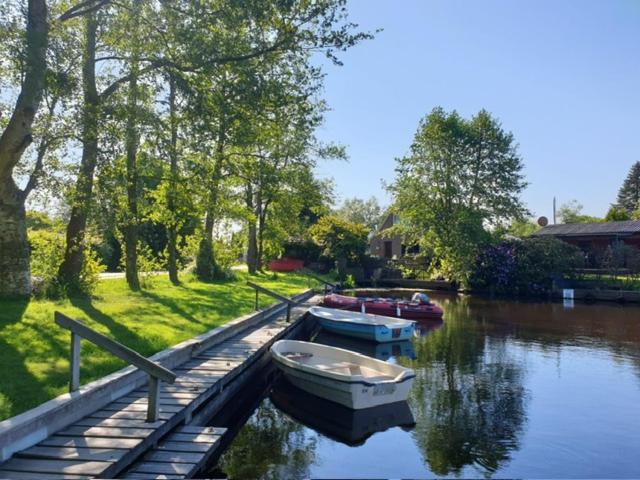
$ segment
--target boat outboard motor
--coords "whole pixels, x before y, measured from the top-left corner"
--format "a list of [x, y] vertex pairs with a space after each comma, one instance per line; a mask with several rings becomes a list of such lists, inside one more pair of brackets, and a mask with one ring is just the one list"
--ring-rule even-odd
[[425, 293], [419, 292], [415, 292], [412, 296], [411, 300], [420, 304], [429, 304], [430, 300], [429, 296]]

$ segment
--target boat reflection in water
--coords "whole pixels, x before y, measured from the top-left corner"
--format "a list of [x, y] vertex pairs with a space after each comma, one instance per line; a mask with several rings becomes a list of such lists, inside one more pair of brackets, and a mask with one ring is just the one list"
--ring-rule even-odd
[[438, 330], [443, 327], [444, 321], [442, 320], [428, 320], [416, 322], [415, 327], [415, 337], [423, 337], [427, 335], [431, 332]]
[[407, 431], [412, 429], [415, 424], [415, 420], [407, 402], [403, 401], [360, 410], [354, 410], [310, 394], [297, 388], [282, 378], [274, 386], [270, 394], [270, 400], [277, 408], [297, 421], [325, 436], [350, 446], [363, 445], [370, 436], [377, 432], [381, 432], [394, 427], [400, 427]]
[[359, 353], [376, 359], [386, 361], [393, 357], [405, 356], [412, 359], [416, 358], [415, 350], [412, 342], [407, 340], [398, 342], [378, 343], [366, 341], [335, 334], [322, 330], [313, 340], [314, 343], [326, 345], [344, 349]]

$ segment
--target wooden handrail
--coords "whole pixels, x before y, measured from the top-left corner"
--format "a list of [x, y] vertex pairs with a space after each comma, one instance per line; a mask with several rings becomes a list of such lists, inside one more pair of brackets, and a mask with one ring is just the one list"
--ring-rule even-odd
[[[308, 269], [306, 268], [302, 268], [297, 271], [323, 284], [324, 286], [324, 293], [327, 294], [328, 290], [332, 291], [337, 288], [336, 284], [329, 282], [325, 280]], [[329, 289], [326, 288], [329, 287]]]
[[77, 321], [68, 317], [57, 310], [54, 314], [55, 323], [71, 332], [70, 388], [72, 392], [78, 390], [80, 385], [80, 338], [88, 340], [112, 354], [145, 372], [149, 375], [149, 393], [147, 419], [151, 423], [157, 420], [159, 409], [160, 381], [165, 381], [170, 384], [174, 382], [177, 374], [146, 358], [133, 350]]
[[284, 303], [286, 303], [287, 307], [287, 323], [290, 319], [291, 307], [299, 303], [287, 297], [281, 295], [273, 291], [254, 283], [250, 281], [247, 281], [247, 285], [252, 288], [256, 290], [255, 305], [255, 309], [258, 310], [259, 306], [259, 302], [258, 298], [259, 292], [261, 292], [274, 298]]

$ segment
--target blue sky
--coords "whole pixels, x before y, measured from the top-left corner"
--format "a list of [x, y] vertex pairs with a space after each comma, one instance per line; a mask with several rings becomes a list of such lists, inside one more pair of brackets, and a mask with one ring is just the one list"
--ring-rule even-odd
[[318, 137], [344, 144], [349, 151], [350, 163], [331, 162], [318, 167], [319, 174], [334, 177], [340, 198], [376, 196], [384, 205], [390, 200], [381, 186], [381, 179], [393, 180], [395, 158], [407, 153], [420, 119], [436, 105], [469, 116], [484, 107], [499, 118], [505, 129], [513, 132], [520, 148], [529, 185], [522, 198], [534, 215], [551, 215], [554, 194], [560, 203], [575, 199], [584, 205], [585, 214], [604, 215], [632, 163], [640, 160], [640, 0], [573, 0], [569, 1], [529, 0], [350, 0], [350, 18], [364, 29], [384, 28], [373, 40], [365, 42], [342, 55], [344, 67], [326, 66], [325, 97], [331, 109]]

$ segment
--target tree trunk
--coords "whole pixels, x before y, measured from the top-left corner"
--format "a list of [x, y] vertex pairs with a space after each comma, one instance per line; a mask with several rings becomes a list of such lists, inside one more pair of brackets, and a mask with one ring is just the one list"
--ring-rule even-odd
[[128, 109], [126, 132], [126, 165], [127, 187], [127, 202], [128, 212], [124, 229], [126, 280], [131, 290], [140, 290], [140, 284], [138, 274], [137, 256], [138, 238], [139, 234], [138, 227], [139, 222], [138, 213], [138, 182], [137, 157], [139, 142], [139, 136], [136, 125], [137, 117], [138, 84], [137, 67], [135, 60], [132, 69], [132, 74], [129, 82]]
[[29, 257], [30, 251], [27, 236], [24, 199], [22, 194], [10, 177], [0, 188], [0, 273], [0, 296], [26, 296], [30, 294], [31, 288], [31, 281]]
[[59, 270], [59, 277], [62, 282], [71, 288], [78, 285], [84, 261], [84, 243], [86, 226], [92, 195], [94, 173], [97, 161], [98, 149], [98, 126], [100, 111], [100, 99], [97, 91], [95, 73], [96, 34], [97, 22], [94, 14], [90, 14], [85, 17], [85, 38], [82, 73], [83, 77], [82, 147], [82, 155], [73, 198], [71, 212], [66, 232], [66, 246], [64, 258]]
[[[257, 236], [256, 219], [252, 218], [248, 222], [247, 253], [247, 265], [249, 274], [256, 274], [258, 267], [258, 259]], [[249, 181], [246, 187], [246, 204], [249, 211], [254, 212], [254, 196], [251, 182]]]
[[177, 142], [177, 124], [175, 94], [176, 87], [174, 78], [170, 75], [169, 87], [170, 131], [170, 173], [169, 186], [167, 196], [167, 208], [169, 212], [170, 218], [167, 228], [168, 272], [170, 281], [175, 285], [179, 284], [178, 272], [177, 234], [177, 226], [175, 208], [175, 202], [177, 186], [178, 163]]
[[265, 201], [260, 210], [258, 218], [258, 248], [257, 261], [258, 269], [262, 270], [264, 266], [264, 231], [266, 223], [266, 218], [270, 201], [269, 199]]
[[213, 246], [213, 229], [214, 225], [219, 191], [222, 174], [222, 168], [224, 160], [225, 135], [225, 129], [224, 122], [221, 122], [216, 149], [215, 160], [215, 164], [211, 182], [203, 232], [203, 236], [200, 242], [198, 254], [196, 258], [196, 274], [199, 279], [206, 281], [214, 280], [220, 273], [216, 264]]
[[46, 0], [29, 0], [27, 14], [26, 45], [26, 62], [22, 88], [11, 116], [0, 138], [0, 296], [27, 296], [31, 293], [30, 252], [27, 237], [25, 211], [26, 192], [20, 191], [13, 179], [13, 170], [20, 160], [25, 150], [32, 142], [32, 125], [41, 100], [45, 82], [46, 60], [49, 28]]

